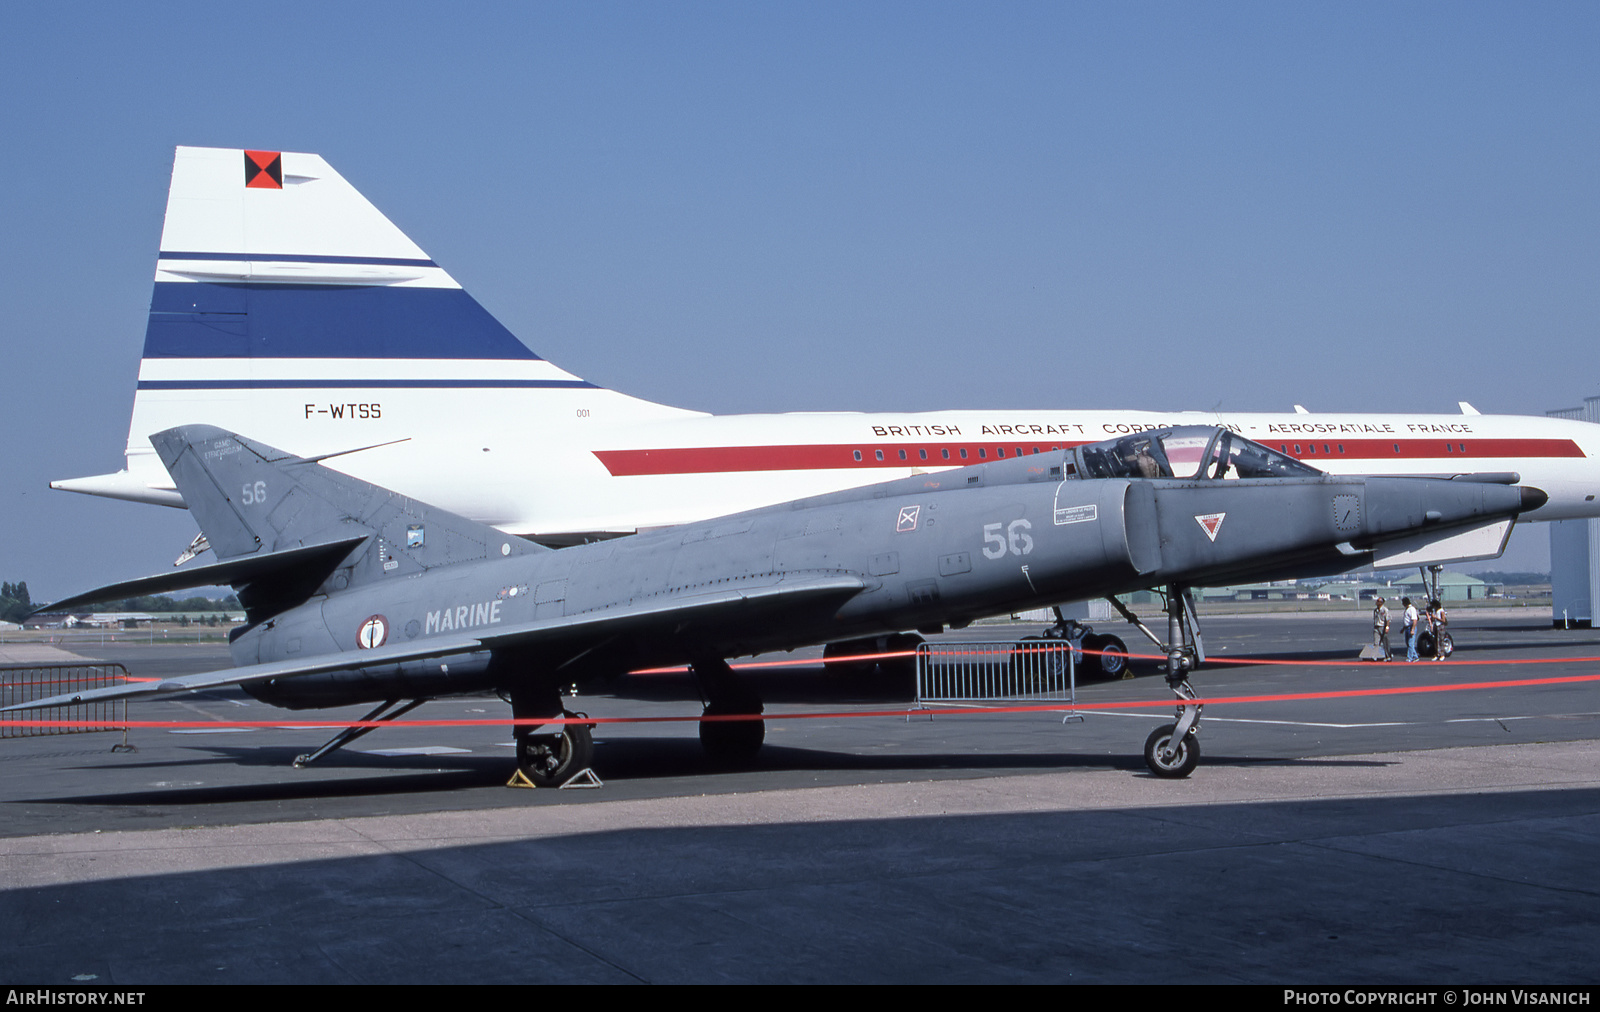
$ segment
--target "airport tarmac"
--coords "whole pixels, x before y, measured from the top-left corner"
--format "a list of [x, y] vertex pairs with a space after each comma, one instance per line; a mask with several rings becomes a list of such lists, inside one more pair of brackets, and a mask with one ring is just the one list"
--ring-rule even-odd
[[[304, 770], [288, 766], [332, 731], [207, 728], [231, 720], [323, 720], [329, 712], [287, 713], [232, 694], [136, 706], [135, 719], [192, 721], [201, 726], [133, 731], [134, 753], [111, 753], [107, 734], [0, 741], [0, 979], [11, 983], [496, 982], [931, 982], [1594, 983], [1600, 913], [1592, 857], [1600, 826], [1600, 684], [1589, 680], [1461, 690], [1450, 685], [1600, 674], [1600, 631], [1550, 629], [1544, 616], [1457, 614], [1455, 664], [1361, 664], [1350, 660], [1368, 634], [1365, 614], [1205, 619], [1213, 662], [1194, 677], [1204, 698], [1416, 688], [1436, 691], [1212, 705], [1204, 716], [1201, 767], [1184, 782], [1150, 777], [1139, 754], [1146, 734], [1172, 712], [1134, 705], [1168, 698], [1159, 674], [1081, 686], [1079, 702], [1107, 706], [1067, 725], [1054, 713], [904, 717], [905, 703], [807, 667], [756, 672], [768, 700], [769, 744], [751, 769], [719, 770], [701, 756], [693, 723], [599, 725], [595, 763], [603, 789], [509, 790], [510, 735], [503, 726], [386, 728]], [[576, 705], [596, 717], [689, 715], [699, 708], [683, 675], [630, 678], [625, 695], [585, 697]], [[142, 676], [217, 667], [220, 647], [110, 644], [96, 652]], [[407, 720], [504, 717], [498, 699], [432, 702]], [[804, 715], [864, 710], [899, 715], [810, 719]]]

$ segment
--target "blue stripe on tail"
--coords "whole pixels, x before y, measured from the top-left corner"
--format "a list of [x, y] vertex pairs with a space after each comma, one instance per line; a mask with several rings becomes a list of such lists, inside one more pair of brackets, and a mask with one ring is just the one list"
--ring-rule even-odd
[[144, 348], [145, 358], [368, 358], [536, 360], [540, 359], [469, 295], [459, 288], [427, 288], [395, 286], [156, 282]]

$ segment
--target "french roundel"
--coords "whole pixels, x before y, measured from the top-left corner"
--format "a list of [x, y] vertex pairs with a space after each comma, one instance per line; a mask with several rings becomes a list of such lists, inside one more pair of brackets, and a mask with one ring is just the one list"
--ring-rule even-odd
[[385, 616], [376, 614], [366, 619], [359, 628], [357, 635], [357, 646], [361, 649], [372, 649], [383, 646], [387, 640], [388, 630], [388, 622]]

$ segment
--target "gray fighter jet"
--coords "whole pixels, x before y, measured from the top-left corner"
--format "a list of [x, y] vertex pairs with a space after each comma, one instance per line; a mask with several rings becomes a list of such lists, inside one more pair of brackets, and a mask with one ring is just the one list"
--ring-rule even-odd
[[[1145, 759], [1159, 776], [1187, 776], [1198, 759], [1196, 698], [1185, 675], [1197, 659], [1187, 587], [1352, 570], [1385, 547], [1504, 520], [1540, 506], [1547, 497], [1508, 474], [1446, 478], [1333, 477], [1222, 428], [1164, 428], [1091, 445], [933, 473], [600, 543], [551, 550], [353, 478], [214, 426], [183, 426], [151, 438], [195, 518], [218, 562], [109, 586], [53, 605], [53, 609], [196, 586], [232, 584], [247, 612], [247, 624], [231, 637], [232, 669], [46, 698], [6, 710], [33, 709], [118, 697], [157, 697], [236, 684], [261, 701], [294, 709], [380, 702], [368, 720], [382, 723], [436, 696], [495, 690], [512, 704], [519, 768], [538, 785], [560, 784], [590, 765], [591, 728], [562, 709], [563, 687], [595, 683], [641, 666], [690, 664], [713, 716], [743, 715], [754, 719], [701, 721], [701, 742], [718, 758], [750, 757], [764, 741], [761, 699], [726, 663], [730, 657], [913, 630], [934, 632], [987, 616], [1156, 586], [1170, 587], [1167, 679], [1179, 698], [1179, 719], [1150, 735]], [[323, 747], [339, 747], [366, 730], [358, 727]]]

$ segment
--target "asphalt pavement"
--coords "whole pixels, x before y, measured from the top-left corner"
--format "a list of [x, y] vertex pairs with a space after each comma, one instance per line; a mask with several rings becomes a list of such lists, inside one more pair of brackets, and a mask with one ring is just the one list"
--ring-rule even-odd
[[[513, 789], [508, 707], [494, 697], [436, 701], [307, 769], [289, 765], [334, 731], [286, 724], [358, 716], [360, 708], [291, 714], [231, 692], [135, 706], [132, 718], [174, 725], [131, 731], [132, 752], [111, 752], [119, 734], [0, 740], [0, 980], [11, 983], [498, 982], [1267, 982], [1594, 983], [1600, 910], [1590, 859], [1597, 841], [1600, 756], [1600, 632], [1550, 629], [1545, 619], [1459, 612], [1453, 664], [1364, 664], [1352, 660], [1367, 635], [1365, 613], [1205, 619], [1211, 662], [1193, 678], [1207, 706], [1199, 770], [1182, 782], [1151, 777], [1140, 754], [1146, 734], [1172, 714], [1154, 662], [1135, 663], [1136, 678], [1080, 685], [1078, 713], [915, 714], [895, 685], [853, 682], [809, 664], [749, 672], [768, 702], [768, 745], [749, 768], [723, 769], [702, 756], [693, 721], [598, 724], [594, 789]], [[613, 694], [582, 697], [573, 705], [596, 718], [692, 717], [700, 708], [686, 674], [631, 676]], [[173, 675], [227, 664], [220, 647], [144, 642], [82, 646], [141, 675]], [[1025, 632], [980, 627], [966, 637]]]

